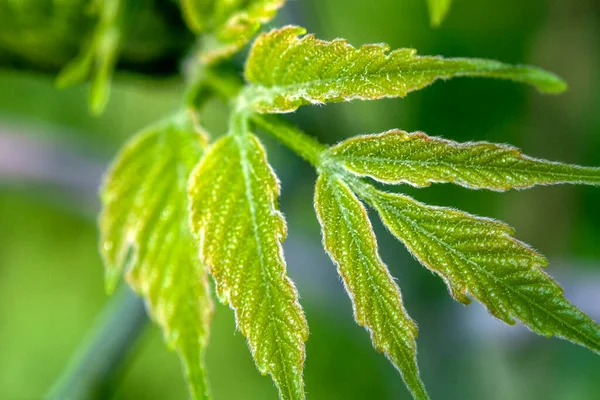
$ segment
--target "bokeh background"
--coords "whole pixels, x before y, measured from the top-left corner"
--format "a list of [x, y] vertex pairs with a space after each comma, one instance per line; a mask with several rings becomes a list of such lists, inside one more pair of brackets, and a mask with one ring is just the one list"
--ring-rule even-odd
[[[40, 62], [61, 54], [47, 46], [61, 47], [66, 59], [76, 51], [72, 35], [46, 36], [38, 43], [31, 30], [19, 29], [14, 16], [0, 26], [0, 400], [43, 399], [91, 330], [108, 300], [104, 292], [102, 264], [97, 252], [98, 185], [109, 160], [128, 137], [152, 121], [175, 110], [182, 101], [183, 86], [178, 76], [166, 77], [147, 68], [143, 75], [127, 72], [117, 75], [107, 111], [97, 119], [88, 115], [86, 85], [56, 91], [51, 72], [58, 61]], [[462, 79], [436, 84], [405, 99], [332, 105], [301, 109], [290, 118], [325, 143], [333, 143], [349, 136], [398, 128], [459, 140], [484, 140], [514, 144], [534, 156], [587, 165], [600, 165], [600, 3], [596, 0], [457, 0], [442, 28], [430, 29], [424, 0], [291, 0], [273, 24], [300, 23], [322, 38], [347, 37], [353, 45], [385, 41], [393, 47], [415, 47], [422, 54], [492, 58], [508, 62], [536, 64], [559, 74], [569, 82], [570, 90], [561, 96], [542, 96], [531, 88], [502, 81]], [[442, 282], [424, 269], [374, 219], [383, 257], [402, 288], [406, 307], [420, 326], [419, 351], [421, 373], [434, 399], [497, 399], [592, 400], [600, 398], [600, 358], [585, 349], [557, 339], [545, 339], [531, 334], [523, 326], [509, 327], [494, 319], [479, 305], [462, 306], [450, 299]], [[353, 322], [351, 306], [333, 266], [321, 248], [319, 227], [311, 204], [315, 174], [309, 166], [264, 135], [270, 158], [282, 181], [281, 205], [290, 229], [285, 248], [290, 274], [297, 284], [311, 329], [305, 375], [308, 399], [410, 399], [400, 377], [384, 357], [373, 350], [367, 333]], [[600, 321], [600, 189], [573, 186], [545, 187], [499, 194], [440, 185], [422, 190], [401, 188], [418, 199], [504, 220], [517, 228], [517, 235], [550, 258], [549, 272], [565, 287], [568, 298]], [[231, 310], [217, 305], [208, 354], [208, 367], [215, 400], [277, 398], [271, 380], [257, 373], [242, 336], [236, 331]], [[188, 398], [176, 355], [166, 350], [157, 327], [149, 326], [121, 365], [106, 399], [183, 399]], [[210, 105], [203, 118], [216, 135], [225, 129], [223, 108], [217, 103]], [[22, 52], [37, 43], [44, 51], [28, 61], [8, 62], [17, 49]], [[22, 23], [35, 22], [41, 30], [50, 20], [27, 16]], [[59, 1], [39, 0], [50, 12]], [[0, 6], [0, 20], [10, 14]], [[35, 8], [31, 0], [19, 4]], [[57, 40], [66, 40], [66, 47], [58, 46]], [[82, 32], [89, 27], [80, 20]]]

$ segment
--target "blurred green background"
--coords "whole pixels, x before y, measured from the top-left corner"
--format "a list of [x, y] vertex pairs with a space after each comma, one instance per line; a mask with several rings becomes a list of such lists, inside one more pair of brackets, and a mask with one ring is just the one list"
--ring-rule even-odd
[[[107, 299], [103, 289], [103, 270], [96, 248], [97, 187], [106, 165], [120, 145], [139, 128], [176, 109], [181, 102], [183, 87], [177, 77], [156, 79], [128, 74], [117, 75], [108, 109], [99, 119], [88, 116], [86, 87], [55, 91], [53, 76], [0, 67], [0, 400], [40, 399], [46, 394], [90, 329]], [[596, 0], [457, 0], [441, 29], [429, 28], [425, 0], [291, 0], [274, 24], [300, 23], [322, 38], [346, 37], [354, 44], [386, 42], [393, 47], [416, 47], [421, 54], [479, 57], [539, 65], [564, 77], [571, 86], [566, 94], [547, 98], [527, 87], [500, 81], [460, 79], [436, 84], [403, 100], [352, 103], [302, 109], [289, 118], [324, 142], [333, 143], [351, 135], [400, 128], [463, 141], [480, 140], [512, 143], [534, 156], [587, 165], [600, 165], [600, 3]], [[402, 288], [406, 307], [420, 326], [419, 357], [423, 377], [434, 399], [509, 399], [593, 400], [600, 398], [600, 357], [564, 341], [536, 337], [521, 326], [509, 327], [493, 319], [478, 305], [464, 307], [451, 300], [442, 282], [417, 264], [400, 245], [374, 220], [383, 256]], [[367, 332], [353, 323], [351, 306], [333, 266], [322, 249], [312, 200], [315, 175], [309, 166], [265, 136], [270, 158], [282, 181], [281, 207], [287, 218], [290, 232], [285, 248], [291, 277], [296, 281], [311, 329], [305, 375], [308, 399], [409, 399], [401, 379], [384, 357], [373, 350]], [[421, 200], [501, 219], [516, 227], [518, 236], [550, 257], [549, 271], [566, 289], [567, 297], [600, 321], [600, 189], [571, 186], [545, 187], [503, 194], [474, 191], [441, 185], [423, 190], [401, 189]], [[276, 392], [269, 378], [258, 375], [230, 310], [217, 305], [207, 358], [214, 399], [276, 399]], [[113, 386], [115, 399], [185, 399], [187, 395], [176, 355], [167, 351], [156, 328], [150, 325], [132, 351]], [[205, 121], [217, 135], [224, 130], [223, 108], [215, 103], [204, 114]]]

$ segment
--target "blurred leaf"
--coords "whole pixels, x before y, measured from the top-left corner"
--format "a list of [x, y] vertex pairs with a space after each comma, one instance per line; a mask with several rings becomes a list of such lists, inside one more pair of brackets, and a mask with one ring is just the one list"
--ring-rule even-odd
[[0, 66], [21, 67], [25, 65], [37, 67], [41, 70], [54, 69], [61, 67], [70, 59], [77, 50], [81, 39], [87, 32], [90, 23], [84, 11], [89, 0], [77, 0], [48, 2], [44, 0], [0, 0]]
[[285, 0], [182, 0], [184, 15], [189, 27], [196, 33], [204, 33], [201, 57], [205, 63], [211, 63], [227, 57], [238, 51], [251, 40], [254, 35], [260, 30], [261, 25], [269, 22], [276, 14], [277, 10], [284, 5]]
[[172, 120], [158, 124], [138, 134], [121, 150], [104, 181], [101, 193], [104, 206], [99, 221], [101, 236], [100, 250], [106, 267], [106, 280], [108, 291], [112, 292], [125, 269], [128, 283], [146, 300], [151, 317], [161, 326], [167, 344], [178, 352], [182, 361], [193, 399], [208, 399], [208, 390], [203, 363], [204, 353], [208, 338], [212, 307], [206, 270], [198, 260], [198, 250], [187, 223], [187, 180], [193, 167], [203, 155], [203, 138], [194, 131], [190, 121], [180, 115]]
[[230, 305], [235, 312], [238, 327], [247, 340], [257, 366], [262, 374], [270, 373], [278, 388], [282, 399], [304, 399], [303, 366], [305, 355], [304, 343], [308, 336], [308, 327], [294, 285], [288, 277], [281, 244], [287, 234], [285, 222], [276, 205], [279, 194], [279, 186], [276, 176], [267, 162], [265, 151], [257, 137], [248, 132], [246, 126], [237, 126], [235, 132], [217, 141], [193, 173], [190, 183], [191, 224], [200, 241], [201, 257], [214, 276], [219, 297], [222, 302]]
[[565, 299], [563, 289], [539, 268], [548, 264], [546, 258], [513, 237], [514, 231], [507, 225], [491, 219], [478, 217], [452, 209], [425, 205], [403, 195], [384, 193], [370, 187], [366, 195], [379, 213], [384, 223], [397, 238], [402, 241], [414, 256], [425, 266], [443, 278], [454, 298], [465, 304], [471, 303], [467, 293], [486, 306], [491, 314], [511, 325], [515, 323], [513, 317], [518, 319], [533, 331], [546, 336], [557, 336], [581, 345], [600, 354], [600, 326]]
[[404, 308], [399, 288], [379, 256], [375, 237], [365, 208], [345, 183], [338, 178], [323, 174], [318, 177], [315, 198], [315, 206], [322, 229], [324, 247], [337, 266], [353, 304], [355, 320], [370, 332], [372, 342], [377, 350], [384, 353], [399, 371], [415, 399], [429, 399], [419, 375], [416, 357], [416, 337], [418, 333], [417, 327]]
[[421, 89], [437, 80], [463, 76], [507, 79], [531, 84], [543, 92], [558, 93], [566, 89], [565, 83], [554, 75], [538, 68], [526, 66], [513, 66], [491, 60], [457, 58], [451, 59], [428, 56], [417, 56], [415, 49], [401, 49], [390, 52], [388, 46], [383, 44], [364, 45], [358, 50], [342, 39], [327, 41], [316, 39], [313, 35], [299, 36], [307, 33], [303, 27], [288, 26], [260, 35], [256, 40], [249, 55], [245, 71], [246, 80], [252, 85], [246, 91], [246, 99], [256, 111], [263, 113], [281, 113], [293, 111], [303, 105], [356, 100], [372, 100], [389, 97], [404, 97], [410, 92]]
[[63, 69], [57, 79], [57, 85], [62, 88], [84, 81], [90, 73], [93, 74], [89, 97], [89, 102], [92, 113], [97, 115], [102, 113], [108, 101], [112, 75], [117, 61], [120, 43], [122, 39], [122, 33], [125, 14], [128, 0], [106, 0], [104, 1], [96, 1], [92, 4], [94, 13], [98, 15], [98, 21], [90, 42], [83, 49], [80, 54]]
[[510, 146], [481, 142], [459, 143], [419, 133], [409, 133], [399, 130], [392, 130], [381, 134], [357, 136], [349, 139], [328, 150], [329, 155], [342, 163], [347, 170], [359, 176], [366, 176], [388, 184], [397, 184], [404, 183], [418, 187], [425, 187], [433, 183], [452, 183], [474, 189], [485, 189], [504, 191], [512, 188], [523, 189], [538, 185], [546, 185], [564, 183], [600, 185], [600, 168], [576, 166], [532, 158], [522, 154], [519, 149]]
[[184, 18], [189, 28], [196, 33], [201, 33], [209, 29], [210, 29], [210, 17], [215, 6], [215, 0], [181, 0], [181, 6]]
[[435, 27], [439, 26], [443, 21], [447, 14], [451, 6], [452, 0], [428, 0], [429, 11], [430, 15], [431, 25]]

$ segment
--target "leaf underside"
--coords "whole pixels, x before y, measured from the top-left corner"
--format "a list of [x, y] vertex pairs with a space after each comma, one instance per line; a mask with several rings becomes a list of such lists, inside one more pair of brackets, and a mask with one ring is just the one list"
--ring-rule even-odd
[[305, 29], [297, 26], [288, 26], [259, 35], [252, 48], [245, 69], [245, 76], [250, 85], [245, 92], [246, 101], [257, 111], [263, 113], [283, 113], [293, 111], [303, 105], [356, 100], [372, 100], [389, 97], [404, 97], [410, 92], [421, 89], [437, 80], [463, 76], [507, 79], [531, 84], [543, 92], [557, 93], [566, 90], [566, 84], [554, 75], [538, 68], [526, 66], [513, 66], [491, 60], [454, 58], [447, 59], [430, 56], [417, 56], [415, 49], [401, 49], [390, 52], [387, 45], [375, 44], [365, 45], [357, 49], [342, 39], [327, 41], [317, 39], [312, 35], [299, 36], [306, 33]]
[[430, 16], [431, 25], [435, 27], [439, 26], [445, 18], [451, 6], [452, 0], [428, 0], [428, 4]]
[[287, 234], [285, 222], [276, 205], [279, 192], [279, 184], [267, 161], [264, 149], [256, 137], [249, 133], [229, 134], [214, 144], [210, 151], [193, 173], [189, 188], [191, 201], [191, 224], [200, 242], [200, 252], [202, 260], [209, 268], [216, 282], [219, 299], [232, 307], [235, 312], [238, 327], [246, 338], [259, 371], [264, 374], [270, 373], [279, 390], [281, 399], [304, 399], [304, 393], [302, 373], [305, 354], [304, 343], [307, 339], [308, 329], [303, 312], [298, 302], [298, 293], [287, 275], [281, 244]]
[[404, 308], [399, 288], [378, 253], [376, 240], [365, 208], [345, 183], [338, 178], [323, 174], [318, 179], [315, 195], [315, 206], [323, 232], [323, 244], [333, 261], [337, 264], [339, 273], [343, 279], [345, 287], [352, 301], [356, 321], [370, 332], [372, 342], [377, 350], [384, 353], [399, 371], [415, 399], [429, 399], [420, 377], [416, 357], [416, 345], [417, 327]]
[[563, 183], [600, 185], [600, 168], [576, 166], [532, 158], [522, 154], [518, 149], [511, 146], [480, 142], [459, 143], [419, 133], [409, 133], [399, 130], [392, 130], [381, 134], [358, 136], [349, 139], [329, 149], [327, 155], [342, 163], [347, 170], [359, 176], [369, 177], [387, 184], [407, 184], [418, 187], [426, 187], [433, 183], [452, 183], [472, 189], [488, 189], [498, 191], [529, 188], [535, 185], [546, 185]]
[[197, 257], [198, 250], [187, 223], [187, 180], [193, 167], [203, 155], [202, 140], [189, 123], [178, 120], [159, 124], [133, 137], [118, 155], [104, 181], [101, 193], [103, 207], [99, 220], [101, 239], [100, 249], [106, 268], [107, 287], [109, 292], [113, 290], [125, 269], [128, 284], [145, 299], [151, 317], [161, 327], [167, 345], [178, 352], [184, 367], [192, 399], [208, 399], [208, 390], [203, 363], [203, 354], [207, 343], [212, 312], [212, 304], [206, 270]]
[[465, 304], [470, 304], [469, 295], [486, 306], [491, 314], [511, 325], [518, 319], [533, 331], [545, 336], [557, 336], [581, 345], [600, 354], [600, 326], [564, 298], [564, 290], [540, 268], [548, 264], [546, 259], [530, 247], [514, 238], [512, 228], [498, 221], [474, 216], [457, 210], [426, 205], [403, 195], [384, 193], [370, 187], [368, 197], [386, 226], [422, 264], [443, 278], [454, 298]]

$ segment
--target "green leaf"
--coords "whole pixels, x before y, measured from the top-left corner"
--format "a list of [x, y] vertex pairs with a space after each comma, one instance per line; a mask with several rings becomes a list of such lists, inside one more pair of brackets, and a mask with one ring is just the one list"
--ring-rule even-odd
[[315, 206], [322, 229], [324, 246], [337, 267], [353, 304], [355, 320], [369, 331], [375, 348], [386, 355], [399, 371], [415, 399], [429, 399], [420, 377], [416, 357], [416, 337], [419, 330], [404, 308], [399, 288], [378, 254], [376, 239], [365, 208], [345, 183], [338, 178], [321, 174], [317, 182], [315, 198]]
[[198, 249], [188, 225], [187, 182], [192, 169], [203, 155], [202, 138], [196, 133], [187, 119], [180, 116], [173, 120], [156, 125], [138, 134], [121, 150], [104, 180], [101, 192], [103, 207], [99, 222], [101, 237], [100, 249], [106, 268], [106, 282], [109, 293], [113, 290], [125, 269], [129, 285], [145, 298], [150, 316], [161, 326], [167, 344], [178, 352], [184, 366], [191, 394], [193, 399], [208, 399], [208, 390], [203, 362], [212, 312], [212, 304], [207, 277], [207, 271], [197, 258]]
[[113, 73], [117, 60], [126, 13], [129, 12], [127, 0], [107, 0], [103, 1], [95, 1], [92, 5], [92, 11], [98, 15], [98, 21], [90, 41], [75, 59], [65, 66], [57, 78], [57, 86], [63, 88], [83, 81], [92, 73], [92, 77], [89, 95], [89, 103], [91, 112], [97, 115], [103, 112], [107, 104], [110, 92], [110, 85]]
[[276, 14], [278, 9], [284, 5], [285, 0], [181, 0], [185, 18], [190, 28], [197, 33], [207, 33], [203, 38], [203, 47], [201, 55], [202, 60], [207, 63], [213, 63], [238, 51], [249, 42], [260, 29], [262, 25], [272, 20]]
[[282, 399], [305, 399], [302, 374], [305, 355], [304, 343], [308, 336], [308, 329], [295, 287], [288, 277], [281, 244], [286, 235], [286, 226], [282, 215], [277, 209], [279, 186], [276, 176], [267, 162], [265, 151], [257, 137], [249, 133], [246, 126], [235, 128], [235, 134], [229, 134], [218, 141], [193, 173], [190, 182], [191, 225], [199, 240], [201, 258], [209, 268], [215, 280], [220, 301], [230, 305], [235, 312], [238, 327], [247, 340], [257, 366], [262, 374], [270, 373], [278, 388]]
[[547, 337], [557, 336], [581, 345], [600, 354], [600, 326], [566, 299], [562, 288], [540, 268], [548, 264], [545, 258], [527, 245], [515, 239], [513, 229], [505, 224], [491, 219], [478, 217], [456, 210], [422, 204], [407, 196], [380, 192], [370, 187], [361, 192], [378, 211], [384, 223], [422, 264], [440, 276], [446, 283], [453, 297], [464, 304], [470, 304], [469, 295], [486, 306], [491, 314], [511, 325], [515, 323], [514, 318], [520, 320], [531, 330]]
[[513, 66], [491, 60], [455, 58], [447, 59], [429, 56], [417, 56], [415, 49], [400, 49], [388, 53], [389, 47], [383, 44], [366, 45], [356, 49], [342, 39], [327, 41], [317, 39], [312, 35], [298, 37], [306, 32], [303, 27], [287, 26], [259, 36], [252, 47], [245, 70], [245, 78], [251, 85], [246, 89], [244, 101], [250, 104], [254, 110], [263, 113], [281, 113], [293, 111], [303, 105], [356, 100], [372, 100], [390, 97], [404, 97], [410, 92], [421, 89], [437, 80], [463, 76], [507, 79], [531, 84], [543, 92], [558, 93], [566, 90], [566, 84], [554, 75], [538, 68], [526, 66]]
[[443, 21], [447, 14], [451, 6], [452, 0], [428, 0], [429, 11], [430, 15], [431, 25], [435, 27], [439, 26]]
[[544, 185], [564, 183], [600, 185], [600, 168], [576, 166], [532, 158], [522, 154], [518, 149], [510, 146], [481, 142], [459, 143], [435, 137], [430, 137], [422, 133], [409, 133], [399, 130], [392, 130], [381, 134], [357, 136], [347, 140], [329, 149], [327, 155], [342, 163], [347, 170], [359, 176], [366, 176], [388, 184], [399, 184], [404, 183], [418, 187], [425, 187], [433, 183], [452, 183], [473, 189], [486, 189], [503, 191], [513, 188], [523, 189], [538, 185]]
[[181, 0], [181, 7], [183, 16], [189, 28], [196, 33], [202, 33], [210, 29], [211, 23], [211, 17], [215, 4], [215, 0]]

